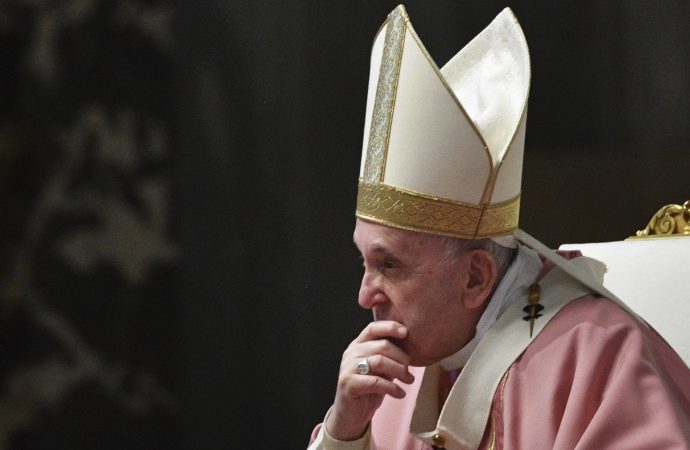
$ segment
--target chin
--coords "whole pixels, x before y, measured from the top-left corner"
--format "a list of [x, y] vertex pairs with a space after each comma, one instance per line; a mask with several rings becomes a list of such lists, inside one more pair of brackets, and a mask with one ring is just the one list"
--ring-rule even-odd
[[412, 346], [410, 345], [409, 341], [396, 342], [396, 344], [406, 353], [410, 356], [410, 366], [419, 367], [424, 367], [433, 364], [434, 361], [431, 361]]
[[410, 355], [411, 359], [410, 362], [410, 366], [419, 367], [426, 367], [432, 365], [438, 361], [431, 360], [422, 356], [418, 356]]
[[408, 339], [404, 339], [388, 338], [388, 340], [398, 347], [410, 357], [410, 365], [417, 367], [422, 366], [421, 362], [425, 361], [424, 357], [420, 358], [420, 356]]
[[424, 367], [432, 365], [438, 363], [445, 357], [437, 353], [429, 354], [427, 351], [426, 353], [410, 345], [409, 342], [405, 342], [406, 345], [399, 345], [410, 357], [410, 365], [417, 367]]

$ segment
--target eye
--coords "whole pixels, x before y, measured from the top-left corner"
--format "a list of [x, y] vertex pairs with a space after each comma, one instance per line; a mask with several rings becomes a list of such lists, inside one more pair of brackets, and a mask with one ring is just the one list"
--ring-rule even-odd
[[387, 269], [392, 269], [396, 267], [396, 265], [395, 261], [389, 260], [384, 260], [382, 266]]

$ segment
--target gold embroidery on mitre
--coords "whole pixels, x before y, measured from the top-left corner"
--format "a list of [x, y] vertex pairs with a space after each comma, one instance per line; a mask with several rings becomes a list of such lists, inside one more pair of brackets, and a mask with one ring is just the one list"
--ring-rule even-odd
[[503, 203], [494, 204], [485, 208], [479, 224], [475, 238], [484, 238], [493, 237], [502, 234], [506, 234], [513, 231], [518, 227], [520, 202], [520, 193], [517, 196]]
[[363, 219], [399, 228], [428, 233], [446, 235], [469, 239], [498, 236], [508, 234], [516, 228], [519, 209], [519, 196], [503, 203], [481, 207], [429, 196], [383, 184], [372, 184], [360, 179], [358, 193], [356, 215]]
[[406, 24], [407, 19], [403, 7], [399, 6], [389, 15], [384, 44], [382, 60], [380, 68], [373, 111], [365, 163], [364, 178], [368, 183], [375, 183], [381, 181], [383, 176], [394, 107], [403, 49]]

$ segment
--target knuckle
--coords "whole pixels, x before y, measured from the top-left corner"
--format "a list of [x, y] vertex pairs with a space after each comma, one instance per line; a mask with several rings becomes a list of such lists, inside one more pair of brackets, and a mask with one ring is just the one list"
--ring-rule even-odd
[[349, 382], [348, 384], [348, 378], [346, 377], [340, 377], [338, 380], [337, 386], [337, 390], [338, 390], [346, 394], [350, 393], [351, 387]]
[[383, 339], [375, 342], [374, 347], [375, 347], [375, 351], [379, 353], [383, 353], [388, 347], [389, 343], [387, 340]]
[[369, 357], [368, 358], [369, 365], [372, 367], [377, 367], [375, 368], [381, 369], [384, 365], [384, 358], [381, 354], [377, 354]]
[[391, 354], [395, 354], [397, 349], [393, 343], [386, 339], [382, 339], [378, 344], [380, 353]]
[[359, 346], [357, 343], [351, 343], [345, 350], [343, 353], [342, 357], [342, 361], [344, 361], [355, 357], [357, 353], [359, 353], [362, 349], [358, 350]]

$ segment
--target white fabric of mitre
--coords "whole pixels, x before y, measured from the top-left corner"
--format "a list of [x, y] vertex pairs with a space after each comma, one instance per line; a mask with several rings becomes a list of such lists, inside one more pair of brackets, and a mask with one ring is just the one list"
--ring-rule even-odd
[[[382, 173], [368, 171], [381, 178], [367, 180], [371, 183], [379, 183], [434, 197], [480, 206], [513, 200], [520, 192], [530, 74], [529, 53], [524, 35], [512, 11], [507, 7], [479, 34], [439, 70], [414, 30], [401, 4], [391, 14], [375, 39], [372, 49], [360, 171], [360, 178], [367, 179], [367, 159], [372, 133], [384, 126], [373, 127], [374, 107], [379, 98], [394, 98], [385, 113], [386, 140]], [[389, 31], [401, 40], [399, 59], [393, 69], [384, 65], [394, 54], [385, 53]], [[404, 26], [396, 26], [400, 17], [404, 18]], [[392, 48], [396, 48], [397, 39], [391, 39]], [[492, 194], [489, 199], [482, 198], [489, 190]], [[494, 179], [491, 174], [501, 165]], [[380, 85], [394, 89], [379, 89]]]
[[476, 333], [472, 340], [456, 353], [442, 360], [440, 364], [447, 371], [459, 369], [465, 365], [481, 340], [489, 329], [510, 304], [524, 298], [530, 285], [534, 282], [543, 267], [541, 260], [536, 252], [526, 246], [518, 245], [518, 252], [515, 259], [500, 282], [479, 321], [476, 327]]
[[479, 130], [492, 155], [492, 161], [496, 164], [503, 159], [524, 112], [530, 86], [530, 60], [526, 40], [514, 14], [510, 8], [504, 8], [491, 23], [442, 67], [441, 72], [454, 93]]

